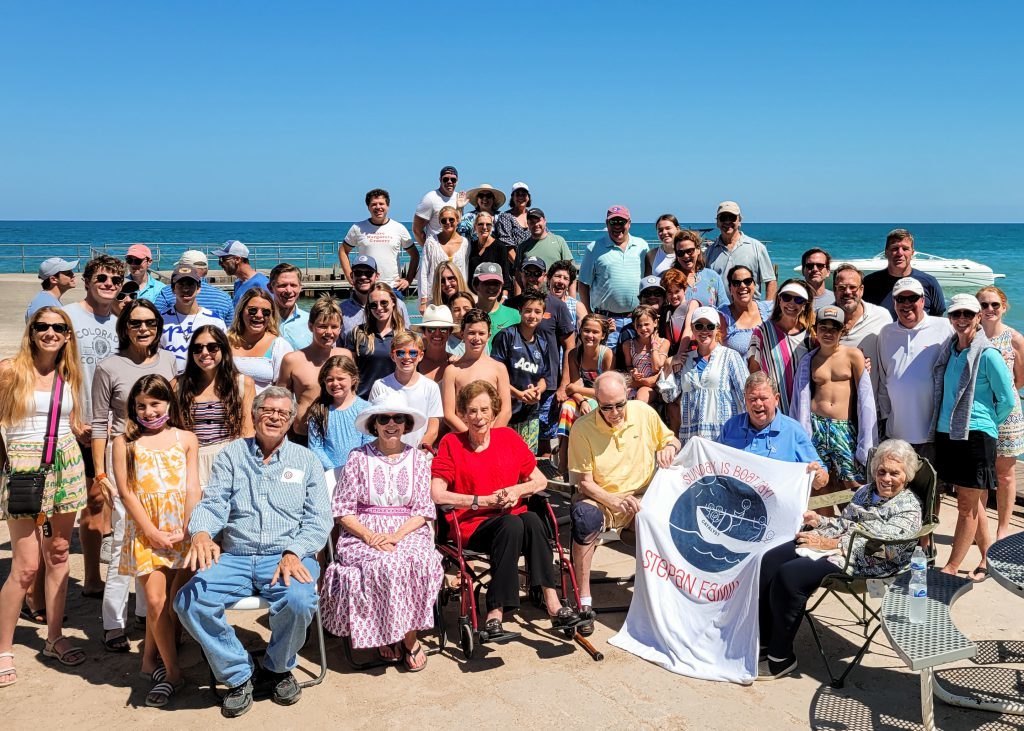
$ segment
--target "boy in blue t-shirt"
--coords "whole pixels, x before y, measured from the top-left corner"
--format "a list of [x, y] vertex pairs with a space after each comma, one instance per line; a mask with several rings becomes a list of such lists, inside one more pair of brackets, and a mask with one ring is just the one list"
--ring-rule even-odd
[[537, 330], [545, 313], [545, 295], [536, 289], [529, 289], [521, 295], [518, 302], [521, 321], [517, 325], [504, 329], [495, 336], [491, 346], [491, 357], [505, 365], [508, 370], [512, 400], [512, 416], [508, 425], [517, 431], [532, 451], [536, 452], [539, 441], [539, 405], [547, 388], [548, 370], [548, 349], [551, 345], [547, 337]]

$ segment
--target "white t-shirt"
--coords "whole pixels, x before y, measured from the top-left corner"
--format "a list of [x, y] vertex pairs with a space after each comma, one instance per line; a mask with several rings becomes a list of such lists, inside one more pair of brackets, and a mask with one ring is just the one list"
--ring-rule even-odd
[[439, 191], [435, 189], [428, 192], [424, 195], [417, 207], [415, 215], [426, 221], [425, 232], [427, 237], [437, 237], [441, 230], [438, 214], [443, 207], [448, 205], [456, 207], [458, 192], [454, 191], [450, 197], [444, 198]]
[[79, 415], [84, 423], [90, 424], [92, 420], [92, 385], [97, 363], [118, 352], [118, 337], [116, 331], [116, 317], [111, 314], [100, 318], [92, 312], [87, 311], [79, 301], [63, 308], [70, 318], [74, 329], [82, 370], [84, 398], [81, 404], [83, 413]]
[[[403, 391], [409, 406], [419, 411], [429, 418], [443, 418], [444, 414], [440, 389], [435, 381], [420, 375], [411, 386], [402, 386], [397, 380], [393, 373], [375, 383], [370, 392], [370, 401], [390, 391]], [[402, 441], [411, 446], [418, 447], [427, 428], [425, 424], [423, 428], [406, 434], [402, 437]]]
[[210, 310], [203, 308], [196, 314], [182, 315], [173, 306], [161, 314], [163, 318], [164, 323], [160, 347], [175, 356], [175, 372], [180, 375], [185, 369], [189, 355], [188, 351], [193, 332], [204, 325], [212, 325], [226, 332], [226, 326], [223, 320], [215, 316]]
[[358, 255], [365, 255], [373, 257], [377, 263], [379, 280], [393, 286], [400, 276], [399, 258], [401, 251], [414, 245], [407, 227], [392, 218], [379, 226], [367, 219], [352, 225], [345, 237], [344, 242], [355, 250]]

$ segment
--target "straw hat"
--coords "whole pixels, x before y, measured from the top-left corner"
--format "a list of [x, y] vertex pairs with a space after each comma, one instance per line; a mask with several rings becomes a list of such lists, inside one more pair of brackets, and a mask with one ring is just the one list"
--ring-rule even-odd
[[406, 396], [402, 391], [389, 390], [385, 393], [380, 395], [371, 402], [370, 406], [356, 417], [355, 426], [361, 433], [373, 435], [369, 430], [369, 424], [376, 416], [386, 414], [404, 414], [412, 417], [413, 422], [412, 427], [407, 429], [406, 433], [420, 429], [426, 425], [427, 419], [423, 413], [409, 405]]
[[483, 184], [466, 192], [468, 201], [472, 203], [474, 207], [480, 209], [477, 200], [477, 195], [482, 191], [489, 191], [493, 193], [495, 200], [495, 205], [493, 209], [496, 211], [505, 204], [506, 200], [505, 194], [499, 190], [488, 184]]
[[422, 329], [426, 327], [445, 328], [450, 328], [454, 330], [456, 327], [450, 308], [445, 305], [435, 305], [431, 304], [426, 307], [420, 322], [412, 325], [413, 329]]

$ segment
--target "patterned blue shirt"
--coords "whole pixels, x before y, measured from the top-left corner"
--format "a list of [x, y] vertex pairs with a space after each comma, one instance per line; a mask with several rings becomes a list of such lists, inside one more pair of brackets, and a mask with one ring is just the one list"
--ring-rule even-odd
[[[208, 283], [204, 280], [201, 284], [196, 300], [200, 307], [209, 310], [216, 316], [223, 320], [228, 327], [231, 323], [234, 315], [234, 307], [230, 296], [216, 287]], [[175, 297], [170, 286], [166, 284], [155, 298], [154, 303], [159, 311], [163, 312], [175, 305]]]
[[290, 552], [301, 558], [313, 555], [325, 545], [333, 522], [322, 465], [311, 451], [286, 439], [264, 465], [262, 452], [253, 437], [232, 441], [215, 458], [209, 482], [191, 516], [188, 530], [192, 536], [204, 531], [216, 539], [219, 533], [222, 551], [234, 555], [269, 556]]

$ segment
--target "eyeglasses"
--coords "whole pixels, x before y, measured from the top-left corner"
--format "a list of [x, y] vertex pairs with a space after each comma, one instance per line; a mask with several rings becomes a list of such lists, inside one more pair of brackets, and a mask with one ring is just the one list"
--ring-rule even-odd
[[715, 324], [707, 323], [699, 323], [699, 322], [692, 325], [693, 329], [700, 332], [713, 331], [717, 329], [717, 327]]
[[157, 328], [158, 320], [154, 318], [150, 318], [146, 319], [129, 319], [127, 324], [129, 329], [135, 330], [144, 327], [150, 329]]
[[493, 228], [493, 224], [491, 223], [481, 222], [477, 222], [476, 225], [477, 228], [487, 229], [491, 229]]
[[894, 301], [899, 304], [914, 304], [918, 302], [922, 297], [922, 295], [916, 294], [909, 295], [894, 295]]
[[394, 351], [395, 355], [399, 358], [411, 358], [415, 359], [420, 355], [420, 351], [414, 348], [412, 349], [407, 349], [401, 348]]
[[367, 304], [371, 310], [386, 310], [390, 308], [392, 304], [390, 300], [381, 300], [379, 301], [372, 301]]
[[997, 310], [1001, 309], [1002, 305], [1001, 301], [996, 301], [992, 302], [981, 302], [980, 305], [983, 310], [991, 309], [993, 310]]
[[734, 223], [739, 219], [733, 214], [722, 214], [717, 217], [717, 222], [728, 224]]
[[32, 331], [39, 334], [44, 333], [51, 329], [58, 334], [64, 335], [68, 333], [69, 327], [64, 323], [36, 322], [32, 324]]
[[458, 178], [453, 176], [445, 176], [440, 178], [442, 183], [453, 183], [457, 182]]
[[611, 226], [624, 226], [627, 222], [627, 220], [622, 218], [614, 218], [608, 220], [607, 224]]
[[621, 410], [625, 408], [627, 404], [626, 400], [616, 403], [599, 405], [599, 409], [603, 412], [608, 413], [617, 410]]
[[132, 256], [126, 256], [125, 260], [128, 265], [135, 266], [141, 265], [146, 260], [138, 257]]
[[292, 412], [279, 409], [275, 409], [264, 407], [260, 407], [257, 412], [261, 417], [268, 418], [273, 416], [288, 420], [292, 417]]
[[804, 305], [808, 301], [806, 298], [798, 296], [788, 293], [784, 293], [779, 295], [779, 299], [783, 302], [788, 303], [795, 303], [799, 305]]
[[676, 249], [675, 253], [677, 257], [689, 256], [694, 254], [697, 250], [696, 246], [691, 248], [681, 249]]
[[115, 286], [120, 286], [124, 281], [124, 277], [117, 275], [109, 275], [105, 273], [101, 273], [93, 276], [93, 281], [101, 284], [105, 283], [109, 280]]
[[806, 269], [826, 269], [828, 265], [824, 263], [816, 262], [807, 262], [802, 266]]
[[127, 299], [133, 301], [137, 299], [138, 295], [138, 291], [132, 292], [124, 292], [122, 291], [117, 294], [115, 298], [118, 302], [122, 302]]
[[408, 424], [408, 416], [404, 414], [378, 414], [375, 418], [377, 424], [383, 426], [391, 423]]
[[974, 317], [976, 313], [972, 312], [968, 310], [958, 310], [948, 313], [949, 319], [970, 319]]
[[735, 287], [744, 286], [749, 286], [753, 284], [755, 280], [751, 277], [743, 279], [734, 279], [730, 280], [730, 285]]
[[210, 342], [208, 343], [193, 343], [190, 347], [190, 352], [196, 355], [201, 354], [204, 350], [212, 354], [216, 354], [221, 352], [222, 348], [220, 344], [216, 342]]
[[268, 308], [251, 307], [247, 307], [246, 312], [250, 317], [255, 317], [258, 313], [264, 317], [268, 317], [272, 315], [272, 310]]
[[454, 217], [447, 217], [439, 219], [441, 223], [456, 223], [457, 219]]

